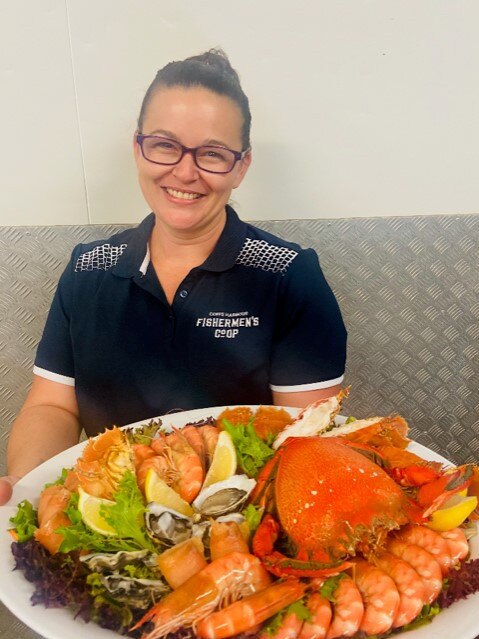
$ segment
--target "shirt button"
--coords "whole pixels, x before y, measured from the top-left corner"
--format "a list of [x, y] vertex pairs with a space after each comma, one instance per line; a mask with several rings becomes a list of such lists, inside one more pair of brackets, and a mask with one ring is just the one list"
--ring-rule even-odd
[[186, 298], [188, 294], [188, 291], [184, 289], [180, 291], [179, 296], [182, 298]]

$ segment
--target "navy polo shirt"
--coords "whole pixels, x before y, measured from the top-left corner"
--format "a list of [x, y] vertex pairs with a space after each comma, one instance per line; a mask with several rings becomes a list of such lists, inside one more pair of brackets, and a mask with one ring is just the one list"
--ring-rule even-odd
[[283, 240], [241, 221], [228, 205], [226, 226], [213, 252], [202, 265], [193, 269], [181, 283], [170, 307], [149, 259], [148, 240], [155, 222], [154, 214], [150, 214], [138, 227], [126, 230], [106, 240], [75, 246], [69, 264], [61, 277], [38, 349], [34, 370], [37, 375], [75, 386], [81, 422], [89, 436], [114, 424], [121, 425], [150, 418], [174, 410], [236, 404], [271, 404], [273, 391], [288, 392], [325, 388], [342, 382], [345, 367], [346, 333], [337, 302], [323, 275], [314, 251]]

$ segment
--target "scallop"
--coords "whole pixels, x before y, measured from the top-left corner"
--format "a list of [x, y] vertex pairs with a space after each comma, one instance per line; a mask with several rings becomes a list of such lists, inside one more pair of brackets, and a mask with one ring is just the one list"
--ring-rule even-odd
[[113, 598], [121, 602], [126, 602], [130, 606], [138, 608], [144, 608], [151, 607], [152, 601], [158, 600], [158, 595], [162, 595], [171, 590], [162, 580], [141, 579], [137, 579], [116, 574], [106, 576], [102, 576], [101, 581], [103, 585]]
[[80, 560], [84, 563], [93, 571], [106, 573], [121, 570], [126, 564], [140, 564], [152, 567], [156, 567], [156, 555], [148, 549], [136, 551], [120, 551], [116, 553], [92, 553], [84, 556], [80, 556]]
[[223, 481], [215, 483], [202, 490], [192, 504], [193, 508], [204, 516], [216, 517], [237, 510], [246, 500], [256, 484], [256, 480], [248, 478], [246, 475], [235, 475]]
[[175, 545], [190, 538], [192, 534], [193, 523], [192, 519], [172, 509], [167, 508], [155, 502], [149, 502], [146, 508], [145, 517], [145, 523], [150, 536], [168, 546]]

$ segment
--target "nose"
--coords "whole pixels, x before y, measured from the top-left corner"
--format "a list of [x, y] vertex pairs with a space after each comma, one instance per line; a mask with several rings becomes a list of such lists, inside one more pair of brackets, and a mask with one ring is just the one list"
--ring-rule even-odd
[[175, 176], [176, 177], [184, 182], [190, 182], [194, 181], [198, 179], [199, 173], [198, 167], [196, 166], [193, 155], [192, 151], [186, 151], [179, 163], [174, 166], [172, 171]]

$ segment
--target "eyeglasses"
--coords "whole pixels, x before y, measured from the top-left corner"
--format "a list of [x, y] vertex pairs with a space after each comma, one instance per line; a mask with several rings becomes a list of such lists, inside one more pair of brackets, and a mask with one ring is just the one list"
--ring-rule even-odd
[[149, 135], [137, 134], [136, 140], [140, 147], [143, 157], [150, 162], [161, 165], [174, 165], [178, 164], [186, 153], [191, 153], [195, 163], [198, 168], [206, 172], [223, 174], [231, 172], [237, 162], [245, 157], [247, 150], [240, 152], [234, 151], [225, 147], [213, 145], [204, 145], [192, 148], [184, 146], [177, 141], [162, 137], [153, 135]]

